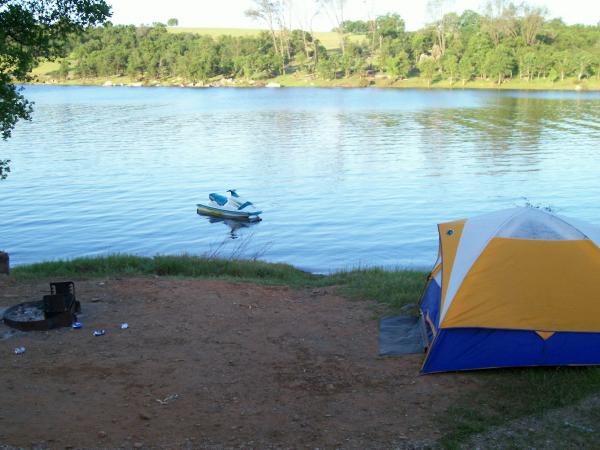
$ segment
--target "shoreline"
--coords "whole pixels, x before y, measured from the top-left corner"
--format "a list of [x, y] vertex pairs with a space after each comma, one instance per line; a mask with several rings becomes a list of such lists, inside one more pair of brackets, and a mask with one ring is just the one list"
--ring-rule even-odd
[[318, 79], [311, 81], [291, 75], [287, 75], [266, 80], [228, 79], [213, 80], [208, 82], [188, 82], [184, 80], [155, 80], [135, 81], [126, 77], [112, 77], [88, 79], [57, 80], [53, 79], [45, 80], [38, 79], [20, 84], [24, 86], [77, 86], [114, 87], [169, 87], [202, 89], [215, 88], [265, 88], [269, 89], [288, 88], [307, 88], [328, 89], [332, 88], [351, 89], [369, 89], [367, 88], [401, 90], [405, 89], [424, 90], [450, 90], [527, 91], [600, 92], [600, 80], [588, 80], [578, 83], [573, 80], [567, 80], [560, 82], [535, 81], [531, 82], [516, 80], [507, 81], [497, 86], [495, 82], [482, 80], [470, 81], [463, 85], [461, 82], [451, 83], [447, 81], [437, 81], [429, 85], [421, 79], [416, 78], [394, 81], [383, 79], [371, 79], [345, 78], [333, 80]]
[[307, 288], [316, 290], [334, 286], [350, 299], [367, 299], [376, 301], [388, 307], [393, 311], [407, 304], [417, 304], [429, 271], [420, 269], [405, 269], [387, 270], [377, 267], [349, 269], [325, 274], [307, 272], [289, 264], [269, 262], [259, 260], [227, 259], [187, 255], [170, 255], [149, 257], [123, 254], [115, 254], [106, 256], [84, 257], [19, 265], [12, 268], [9, 276], [15, 280], [30, 281], [46, 280], [51, 278], [90, 279], [117, 277], [168, 277], [198, 279], [215, 279], [236, 282], [246, 282], [261, 285], [286, 286], [295, 289]]

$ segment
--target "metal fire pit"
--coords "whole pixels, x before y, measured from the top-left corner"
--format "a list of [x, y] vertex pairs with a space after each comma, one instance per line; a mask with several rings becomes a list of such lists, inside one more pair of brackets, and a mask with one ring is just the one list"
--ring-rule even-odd
[[48, 330], [60, 327], [66, 327], [71, 326], [76, 319], [76, 314], [81, 311], [80, 302], [76, 300], [75, 291], [75, 287], [73, 282], [59, 282], [55, 283], [50, 283], [50, 295], [45, 295], [41, 301], [27, 302], [15, 305], [5, 311], [3, 319], [6, 325], [23, 331], [44, 330]]

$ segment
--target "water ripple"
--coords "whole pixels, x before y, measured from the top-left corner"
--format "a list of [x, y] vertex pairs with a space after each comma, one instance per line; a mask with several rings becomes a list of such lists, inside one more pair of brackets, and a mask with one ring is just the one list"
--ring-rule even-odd
[[[600, 95], [593, 93], [392, 90], [292, 89], [288, 90], [64, 87], [27, 87], [24, 93], [36, 103], [33, 123], [20, 123], [9, 141], [2, 143], [2, 158], [12, 158], [12, 175], [0, 184], [0, 247], [7, 250], [16, 264], [57, 258], [123, 252], [149, 255], [183, 253], [259, 256], [317, 271], [375, 265], [390, 267], [428, 267], [437, 253], [436, 223], [530, 201], [551, 206], [565, 214], [600, 223], [600, 184], [597, 180], [600, 167]], [[264, 222], [247, 228], [196, 216], [194, 205], [212, 191], [220, 191], [234, 186], [265, 210]]]

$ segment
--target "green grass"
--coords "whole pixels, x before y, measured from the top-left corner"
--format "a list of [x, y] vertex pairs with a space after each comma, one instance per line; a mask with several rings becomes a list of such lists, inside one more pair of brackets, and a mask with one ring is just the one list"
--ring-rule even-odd
[[[515, 419], [526, 417], [535, 417], [543, 422], [544, 414], [554, 409], [575, 404], [589, 395], [600, 392], [600, 368], [592, 367], [571, 367], [543, 368], [539, 367], [482, 371], [469, 374], [471, 381], [478, 385], [476, 389], [469, 389], [456, 404], [440, 414], [440, 422], [446, 433], [440, 442], [444, 448], [454, 449], [461, 448], [471, 448], [468, 442], [475, 434], [484, 433], [492, 427], [505, 424]], [[569, 448], [569, 436], [565, 435], [563, 442], [553, 442], [556, 448]], [[519, 448], [528, 448], [527, 442], [519, 442]]]
[[418, 301], [425, 281], [426, 274], [418, 271], [386, 271], [376, 268], [339, 272], [325, 276], [308, 273], [286, 264], [279, 264], [253, 260], [236, 260], [189, 256], [190, 255], [145, 257], [126, 255], [111, 255], [100, 257], [93, 257], [47, 262], [15, 267], [12, 271], [12, 277], [23, 280], [57, 278], [70, 278], [74, 279], [106, 277], [149, 276], [153, 275], [175, 277], [212, 278], [275, 285], [285, 285], [295, 288], [315, 288], [329, 286], [338, 286], [342, 294], [354, 299], [362, 299], [375, 300], [394, 309]]
[[32, 70], [31, 75], [48, 75], [59, 70], [60, 66], [59, 62], [53, 61], [42, 61], [37, 67]]
[[[174, 33], [190, 33], [210, 36], [216, 38], [220, 36], [229, 35], [235, 37], [247, 37], [256, 36], [259, 32], [265, 30], [257, 29], [229, 28], [197, 28], [175, 27], [169, 27], [167, 31]], [[314, 32], [314, 35], [327, 50], [340, 49], [338, 34], [334, 32]], [[348, 35], [348, 39], [353, 42], [358, 42], [364, 40], [366, 35]]]

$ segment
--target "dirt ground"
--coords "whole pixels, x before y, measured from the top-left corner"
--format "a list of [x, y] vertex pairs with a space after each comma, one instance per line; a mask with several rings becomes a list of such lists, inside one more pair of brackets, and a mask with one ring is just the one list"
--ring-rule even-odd
[[[24, 333], [0, 325], [0, 446], [59, 448], [413, 448], [430, 446], [440, 435], [435, 419], [467, 385], [469, 379], [460, 375], [418, 375], [422, 355], [390, 359], [377, 357], [377, 312], [373, 303], [350, 301], [335, 294], [335, 289], [297, 291], [292, 289], [215, 281], [140, 278], [76, 281], [77, 295], [82, 304], [82, 328]], [[18, 302], [40, 299], [49, 290], [47, 283], [18, 282], [0, 277], [0, 310]], [[105, 336], [93, 337], [92, 331], [103, 327], [107, 331]], [[26, 347], [26, 353], [15, 356], [13, 349], [20, 346]], [[121, 322], [127, 322], [130, 328], [121, 330]]]

